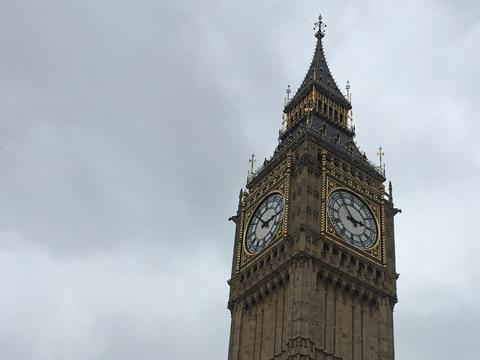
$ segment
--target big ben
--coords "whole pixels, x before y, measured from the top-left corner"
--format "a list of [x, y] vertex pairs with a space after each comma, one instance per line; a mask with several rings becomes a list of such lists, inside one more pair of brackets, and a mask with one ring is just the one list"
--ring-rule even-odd
[[228, 308], [232, 312], [228, 360], [290, 360], [394, 360], [393, 308], [397, 301], [394, 235], [394, 217], [398, 210], [394, 207], [391, 185], [386, 190], [384, 170], [370, 162], [358, 148], [354, 139], [356, 131], [351, 122], [351, 105], [349, 97], [340, 91], [328, 67], [323, 48], [324, 27], [321, 16], [316, 24], [316, 46], [311, 64], [301, 85], [284, 106], [284, 124], [279, 136], [279, 143], [271, 158], [249, 176], [245, 189], [240, 192], [238, 210], [232, 218], [236, 226]]

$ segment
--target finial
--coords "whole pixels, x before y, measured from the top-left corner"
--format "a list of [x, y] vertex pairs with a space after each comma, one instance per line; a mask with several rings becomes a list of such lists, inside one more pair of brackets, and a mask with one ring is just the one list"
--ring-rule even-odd
[[379, 167], [380, 169], [383, 173], [385, 176], [385, 165], [383, 163], [383, 156], [386, 154], [383, 152], [383, 148], [380, 146], [378, 149], [377, 155], [379, 156], [380, 165]]
[[250, 158], [249, 163], [251, 164], [250, 173], [251, 174], [253, 174], [254, 170], [254, 165], [256, 161], [255, 156], [255, 154], [252, 154]]
[[381, 168], [383, 164], [382, 162], [383, 156], [386, 154], [383, 152], [383, 148], [380, 146], [378, 149], [377, 155], [379, 156], [380, 166]]
[[318, 21], [314, 23], [313, 31], [314, 30], [316, 31], [315, 36], [318, 38], [323, 38], [325, 34], [325, 32], [326, 24], [323, 22], [321, 14], [320, 14], [318, 18]]
[[290, 99], [290, 97], [291, 89], [290, 84], [288, 84], [286, 91], [286, 96], [285, 101], [287, 104]]
[[351, 86], [349, 81], [347, 81], [346, 88], [346, 97], [349, 102], [352, 103], [352, 97]]

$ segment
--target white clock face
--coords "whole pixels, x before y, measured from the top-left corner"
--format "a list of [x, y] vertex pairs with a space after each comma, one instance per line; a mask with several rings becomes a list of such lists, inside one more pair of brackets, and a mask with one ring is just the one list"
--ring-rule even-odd
[[275, 235], [281, 223], [283, 217], [284, 203], [282, 195], [278, 193], [274, 193], [265, 198], [256, 209], [253, 214], [247, 227], [246, 240], [246, 248], [251, 253], [257, 253], [264, 249], [271, 241]]
[[361, 199], [350, 192], [342, 190], [337, 190], [332, 193], [328, 200], [328, 213], [331, 221], [334, 226], [336, 231], [342, 238], [355, 247], [362, 249], [367, 249], [371, 247], [376, 243], [378, 231], [375, 219], [370, 209]]

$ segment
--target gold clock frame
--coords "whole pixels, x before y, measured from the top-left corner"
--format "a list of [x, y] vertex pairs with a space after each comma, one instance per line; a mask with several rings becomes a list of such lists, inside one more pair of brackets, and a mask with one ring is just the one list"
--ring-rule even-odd
[[[291, 177], [292, 155], [290, 150], [282, 161], [275, 166], [275, 170], [269, 173], [253, 185], [248, 192], [244, 192], [241, 201], [241, 213], [239, 225], [239, 234], [237, 241], [241, 243], [237, 245], [236, 261], [236, 272], [240, 271], [240, 269], [250, 265], [260, 258], [269, 249], [287, 236], [289, 223], [289, 198], [291, 182]], [[262, 201], [273, 193], [277, 193], [281, 194], [284, 200], [284, 205], [282, 223], [275, 235], [267, 246], [259, 252], [254, 254], [249, 253], [245, 246], [246, 229], [253, 213]]]
[[[255, 205], [250, 207], [246, 214], [247, 219], [245, 223], [246, 225], [243, 229], [242, 237], [242, 241], [243, 249], [244, 253], [249, 256], [258, 256], [266, 250], [275, 242], [284, 235], [284, 231], [286, 234], [286, 224], [288, 215], [285, 211], [285, 207], [286, 203], [285, 196], [283, 192], [278, 190], [273, 190], [268, 193], [255, 203]], [[279, 194], [282, 196], [283, 204], [283, 209], [282, 220], [279, 226], [274, 235], [270, 241], [263, 249], [256, 253], [253, 253], [248, 250], [246, 242], [247, 231], [254, 213], [265, 200], [273, 194]]]
[[[377, 245], [381, 238], [380, 233], [380, 224], [379, 220], [374, 211], [370, 205], [364, 197], [345, 187], [340, 186], [329, 191], [327, 195], [325, 200], [327, 204], [326, 209], [327, 217], [329, 220], [330, 224], [334, 229], [335, 233], [346, 243], [361, 251], [367, 251], [374, 248]], [[373, 217], [375, 221], [376, 229], [376, 237], [374, 243], [370, 247], [363, 249], [351, 244], [341, 236], [335, 228], [328, 209], [328, 203], [330, 198], [333, 193], [338, 191], [342, 191], [347, 192], [353, 195], [358, 198], [366, 205]]]
[[[325, 231], [326, 235], [335, 242], [347, 247], [356, 253], [367, 258], [374, 261], [383, 263], [384, 259], [384, 252], [386, 232], [384, 226], [384, 207], [382, 203], [374, 201], [355, 189], [344, 186], [334, 179], [327, 175], [326, 180], [326, 189], [324, 201], [325, 205], [323, 217], [324, 217]], [[341, 190], [349, 192], [356, 196], [367, 205], [375, 220], [377, 228], [377, 237], [375, 243], [367, 249], [361, 249], [349, 243], [338, 234], [330, 218], [327, 207], [328, 200], [333, 192], [337, 191]]]

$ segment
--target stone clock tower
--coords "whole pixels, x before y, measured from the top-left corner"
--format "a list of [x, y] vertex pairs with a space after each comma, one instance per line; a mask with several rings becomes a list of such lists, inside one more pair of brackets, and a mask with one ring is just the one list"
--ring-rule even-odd
[[231, 326], [228, 360], [304, 359], [309, 360], [394, 360], [393, 308], [397, 300], [393, 217], [399, 211], [393, 206], [391, 186], [385, 193], [383, 169], [370, 163], [354, 142], [355, 130], [351, 124], [351, 103], [338, 88], [326, 62], [322, 42], [324, 34], [322, 21], [319, 17], [315, 54], [302, 84], [284, 108], [284, 123], [274, 155], [248, 178], [245, 191], [241, 191], [237, 214], [232, 217], [236, 225], [229, 303]]

